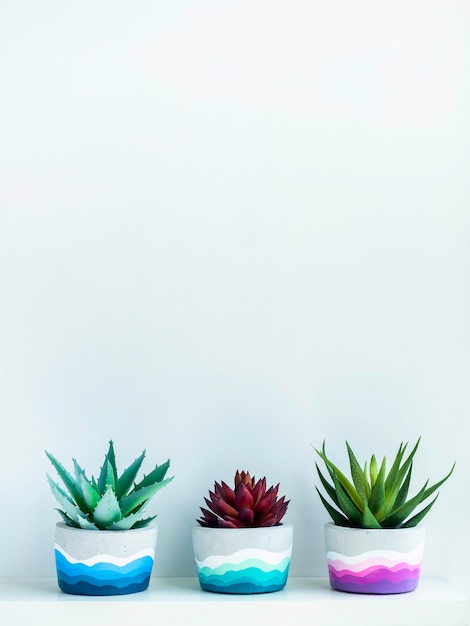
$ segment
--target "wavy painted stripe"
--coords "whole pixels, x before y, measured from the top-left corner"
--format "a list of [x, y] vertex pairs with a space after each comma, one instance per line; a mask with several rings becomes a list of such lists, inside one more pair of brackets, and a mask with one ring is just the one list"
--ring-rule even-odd
[[272, 565], [256, 559], [249, 559], [240, 563], [232, 563], [230, 562], [224, 563], [214, 568], [208, 567], [198, 567], [198, 571], [206, 575], [223, 575], [228, 572], [238, 572], [250, 569], [255, 569], [267, 573], [278, 571], [284, 572], [290, 563], [290, 558], [286, 557], [279, 563]]
[[384, 562], [386, 560], [392, 562], [400, 562], [419, 563], [422, 559], [424, 548], [424, 542], [418, 546], [418, 547], [406, 552], [402, 552], [391, 550], [375, 550], [367, 551], [357, 555], [348, 556], [334, 551], [328, 551], [326, 555], [328, 561], [331, 562], [336, 560], [340, 560], [349, 565], [353, 565], [358, 563], [362, 563], [367, 560], [380, 559]]
[[335, 589], [339, 591], [354, 593], [385, 595], [386, 594], [394, 594], [407, 593], [415, 590], [418, 585], [418, 579], [406, 579], [398, 583], [385, 580], [364, 585], [358, 584], [355, 582], [349, 582], [343, 583], [336, 581], [331, 581], [331, 586]]
[[111, 586], [118, 588], [124, 588], [132, 584], [142, 584], [149, 576], [149, 571], [142, 571], [130, 576], [113, 576], [97, 577], [89, 575], [84, 575], [80, 576], [76, 575], [69, 575], [65, 572], [61, 571], [59, 575], [60, 580], [70, 585], [85, 583], [98, 587]]
[[212, 569], [224, 564], [228, 561], [233, 564], [239, 564], [252, 559], [257, 560], [272, 565], [277, 565], [282, 562], [285, 558], [290, 558], [292, 547], [291, 545], [289, 548], [281, 552], [276, 552], [259, 549], [242, 549], [231, 554], [221, 555], [211, 555], [200, 561], [196, 557], [196, 562], [199, 568], [208, 567]]
[[66, 577], [70, 580], [80, 579], [116, 581], [144, 575], [150, 573], [153, 561], [145, 561], [139, 560], [132, 569], [127, 566], [123, 569], [112, 569], [93, 566], [92, 568], [85, 566], [80, 566], [79, 564], [69, 565], [57, 562], [57, 571], [62, 577]]
[[401, 563], [392, 567], [377, 566], [369, 567], [359, 571], [355, 570], [343, 569], [338, 570], [328, 564], [328, 569], [338, 577], [349, 576], [361, 578], [372, 575], [376, 572], [388, 572], [392, 574], [398, 573], [406, 570], [408, 572], [420, 572], [420, 566], [411, 566], [405, 563]]
[[280, 590], [285, 586], [288, 574], [288, 567], [283, 571], [264, 572], [256, 568], [247, 568], [246, 570], [238, 572], [229, 571], [221, 575], [206, 575], [203, 573], [199, 573], [199, 581], [202, 588], [206, 590], [222, 593], [236, 593], [241, 594], [264, 593]]
[[330, 579], [338, 580], [344, 582], [355, 582], [358, 584], [366, 584], [369, 582], [376, 582], [380, 580], [387, 580], [391, 582], [399, 582], [407, 578], [418, 578], [420, 572], [419, 568], [412, 569], [405, 567], [395, 571], [392, 571], [386, 568], [376, 568], [360, 574], [343, 571], [339, 573], [329, 569]]
[[391, 566], [377, 564], [367, 567], [367, 559], [360, 570], [361, 564], [356, 564], [350, 569], [346, 568], [336, 569], [329, 562], [328, 567], [330, 583], [333, 588], [341, 591], [370, 594], [387, 594], [404, 593], [416, 589], [420, 575], [420, 564], [415, 565], [404, 562], [395, 563]]
[[82, 595], [116, 595], [133, 593], [144, 590], [148, 587], [154, 559], [149, 556], [140, 557], [134, 561], [121, 566], [106, 562], [90, 565], [77, 562], [70, 562], [60, 551], [56, 550], [56, 563], [58, 582], [60, 588], [67, 593]]
[[123, 565], [116, 565], [112, 563], [108, 563], [104, 562], [95, 564], [91, 566], [85, 563], [75, 562], [71, 562], [60, 552], [56, 550], [56, 565], [59, 570], [66, 573], [71, 576], [77, 576], [81, 575], [101, 577], [105, 575], [109, 577], [116, 577], [129, 576], [142, 571], [148, 571], [153, 565], [153, 559], [148, 556], [141, 557]]
[[342, 561], [342, 560], [327, 561], [328, 566], [336, 570], [336, 571], [347, 570], [351, 572], [360, 572], [370, 568], [379, 567], [383, 567], [391, 569], [402, 567], [404, 565], [408, 567], [420, 567], [421, 563], [421, 560], [416, 562], [394, 561], [390, 561], [386, 559], [369, 559], [362, 562], [351, 565]]
[[349, 564], [340, 559], [332, 560], [327, 560], [328, 566], [336, 570], [336, 571], [347, 570], [351, 572], [361, 572], [367, 569], [378, 567], [385, 567], [390, 569], [399, 568], [404, 566], [411, 567], [419, 567], [421, 564], [421, 559], [417, 561], [391, 561], [387, 559], [376, 558], [372, 559], [367, 559], [362, 562], [360, 562], [353, 564]]
[[222, 575], [213, 575], [203, 576], [206, 580], [211, 579], [220, 581], [219, 583], [227, 582], [231, 583], [235, 581], [255, 581], [259, 583], [268, 580], [274, 580], [278, 581], [284, 579], [287, 573], [287, 568], [283, 571], [264, 572], [255, 568], [248, 568], [241, 572], [237, 572], [229, 571]]
[[149, 585], [150, 576], [147, 581], [143, 583], [131, 583], [125, 587], [116, 587], [112, 585], [105, 585], [101, 587], [82, 581], [72, 585], [59, 581], [59, 588], [65, 593], [69, 593], [77, 596], [116, 596], [127, 595], [133, 593], [138, 593], [147, 589]]
[[55, 546], [56, 553], [59, 552], [70, 563], [74, 564], [79, 563], [91, 567], [97, 564], [103, 563], [107, 563], [122, 567], [141, 558], [149, 557], [153, 560], [155, 556], [155, 549], [151, 548], [145, 549], [135, 553], [127, 557], [118, 557], [108, 554], [99, 554], [86, 559], [77, 559], [66, 552], [61, 546], [56, 543]]

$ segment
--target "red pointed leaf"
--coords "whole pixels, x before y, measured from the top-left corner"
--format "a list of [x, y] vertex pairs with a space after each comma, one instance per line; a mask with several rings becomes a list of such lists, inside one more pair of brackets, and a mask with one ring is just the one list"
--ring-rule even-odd
[[263, 496], [256, 506], [255, 513], [258, 518], [266, 514], [272, 507], [274, 503], [274, 499], [269, 492]]
[[253, 499], [252, 495], [249, 490], [245, 485], [246, 484], [241, 483], [238, 488], [236, 492], [236, 507], [239, 511], [244, 508], [251, 509], [253, 508]]
[[214, 485], [214, 493], [220, 497], [225, 499], [225, 496], [224, 491], [222, 487], [219, 483], [215, 482]]
[[229, 487], [225, 482], [221, 481], [222, 491], [223, 489], [223, 496], [224, 498], [230, 505], [235, 506], [235, 494], [234, 490]]
[[254, 518], [254, 513], [252, 509], [242, 508], [239, 512], [238, 516], [238, 520], [245, 526], [251, 526], [253, 522]]
[[255, 482], [254, 477], [252, 478], [249, 473], [244, 471], [240, 472], [237, 470], [235, 477], [235, 492], [237, 491], [239, 486], [243, 484], [251, 491]]
[[290, 501], [284, 502], [284, 495], [264, 516], [260, 517], [257, 521], [257, 525], [262, 526], [267, 526], [278, 525], [286, 513], [289, 502]]
[[227, 503], [226, 501], [216, 495], [217, 494], [212, 494], [212, 500], [205, 499], [207, 506], [217, 515], [223, 517], [227, 515], [236, 516], [238, 515], [238, 511]]
[[219, 520], [219, 522], [218, 526], [221, 528], [227, 528], [236, 529], [240, 527], [231, 522], [224, 520]]
[[252, 491], [252, 494], [254, 503], [253, 508], [257, 508], [256, 507], [262, 497], [265, 495], [266, 491], [266, 478], [264, 477], [258, 481], [255, 485]]
[[241, 528], [244, 526], [238, 519], [227, 516], [224, 520], [219, 520], [219, 525], [220, 527], [233, 528]]
[[199, 520], [196, 520], [202, 525], [207, 526], [214, 527], [218, 526], [218, 517], [208, 510], [204, 508], [201, 507], [201, 511], [204, 517]]

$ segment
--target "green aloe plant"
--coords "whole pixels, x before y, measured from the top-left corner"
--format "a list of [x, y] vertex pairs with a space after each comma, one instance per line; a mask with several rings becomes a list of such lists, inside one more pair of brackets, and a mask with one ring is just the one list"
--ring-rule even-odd
[[113, 441], [111, 441], [97, 480], [93, 476], [89, 480], [84, 470], [73, 458], [74, 470], [73, 476], [53, 455], [46, 451], [46, 455], [56, 470], [64, 485], [65, 490], [46, 473], [47, 479], [53, 494], [62, 508], [57, 510], [67, 525], [77, 528], [96, 530], [126, 530], [146, 527], [156, 516], [143, 518], [144, 508], [155, 493], [174, 479], [165, 477], [171, 461], [158, 465], [137, 484], [135, 480], [145, 457], [145, 451], [126, 469], [119, 475], [117, 469]]
[[326, 466], [331, 482], [326, 479], [316, 463], [317, 471], [322, 485], [334, 506], [324, 497], [317, 487], [316, 488], [323, 504], [335, 524], [341, 526], [378, 529], [385, 528], [404, 528], [416, 526], [430, 510], [437, 498], [437, 493], [434, 499], [413, 515], [412, 514], [418, 506], [424, 503], [451, 475], [455, 466], [455, 461], [450, 471], [443, 479], [428, 487], [428, 480], [415, 496], [408, 497], [414, 457], [420, 443], [420, 438], [407, 457], [405, 455], [407, 444], [401, 443], [390, 469], [387, 473], [385, 456], [379, 466], [375, 455], [372, 455], [368, 466], [366, 462], [362, 468], [348, 442], [346, 442], [352, 483], [327, 456], [324, 442], [321, 450], [314, 448]]

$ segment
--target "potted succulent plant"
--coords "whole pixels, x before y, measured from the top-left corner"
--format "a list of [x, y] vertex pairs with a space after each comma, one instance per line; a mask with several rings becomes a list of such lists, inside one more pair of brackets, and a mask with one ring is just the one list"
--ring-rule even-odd
[[362, 468], [350, 446], [346, 441], [352, 483], [327, 456], [324, 442], [321, 450], [315, 449], [325, 465], [331, 481], [327, 480], [316, 465], [321, 484], [332, 503], [327, 500], [317, 488], [321, 500], [333, 521], [325, 524], [325, 542], [330, 585], [336, 590], [359, 593], [388, 594], [413, 591], [418, 585], [424, 546], [425, 528], [418, 525], [434, 504], [437, 494], [429, 503], [428, 498], [452, 475], [455, 464], [443, 479], [428, 487], [428, 482], [412, 497], [408, 497], [414, 458], [420, 442], [420, 438], [406, 457], [407, 444], [401, 443], [388, 473], [385, 456], [379, 466], [375, 455]]
[[62, 518], [55, 528], [55, 556], [58, 584], [65, 593], [80, 595], [117, 595], [134, 593], [147, 589], [153, 565], [157, 536], [156, 516], [144, 517], [144, 508], [157, 491], [168, 484], [173, 478], [165, 478], [170, 462], [157, 466], [139, 482], [135, 481], [145, 456], [145, 451], [119, 475], [117, 468], [113, 443], [111, 440], [97, 479], [89, 478], [75, 459], [73, 476], [51, 453], [45, 452], [62, 481], [64, 489], [46, 473], [50, 487], [61, 508], [57, 509]]
[[293, 539], [293, 527], [289, 524], [281, 524], [289, 503], [284, 496], [278, 498], [279, 485], [267, 487], [266, 477], [258, 481], [247, 472], [236, 470], [233, 489], [226, 482], [214, 483], [214, 489], [205, 500], [208, 508], [201, 507], [202, 517], [196, 521], [200, 524], [194, 527], [192, 534], [194, 554], [200, 586], [206, 591], [235, 594], [252, 594], [278, 591], [285, 586], [289, 570]]

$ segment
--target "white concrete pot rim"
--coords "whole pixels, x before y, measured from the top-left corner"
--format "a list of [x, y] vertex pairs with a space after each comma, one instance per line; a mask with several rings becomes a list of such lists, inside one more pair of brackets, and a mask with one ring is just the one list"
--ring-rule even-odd
[[100, 536], [104, 535], [108, 535], [117, 536], [120, 534], [131, 534], [140, 533], [143, 531], [148, 531], [153, 530], [158, 527], [157, 522], [153, 521], [148, 525], [141, 528], [122, 530], [114, 530], [92, 529], [87, 529], [77, 528], [69, 525], [64, 522], [57, 522], [56, 526], [64, 529], [71, 532], [76, 532], [82, 534], [91, 533], [95, 535], [99, 534]]
[[387, 534], [403, 533], [422, 532], [426, 527], [419, 524], [415, 526], [407, 528], [383, 528], [379, 529], [367, 528], [363, 528], [347, 526], [342, 526], [338, 525], [333, 522], [327, 522], [324, 527], [337, 529], [340, 531], [356, 533], [360, 532], [364, 533], [364, 532], [376, 534], [382, 534], [389, 533]]
[[233, 528], [211, 527], [206, 527], [199, 525], [194, 525], [193, 529], [197, 530], [206, 531], [218, 532], [222, 533], [237, 531], [235, 532], [243, 533], [261, 531], [268, 531], [272, 530], [292, 528], [294, 524], [279, 524], [274, 526], [247, 527], [239, 528]]

